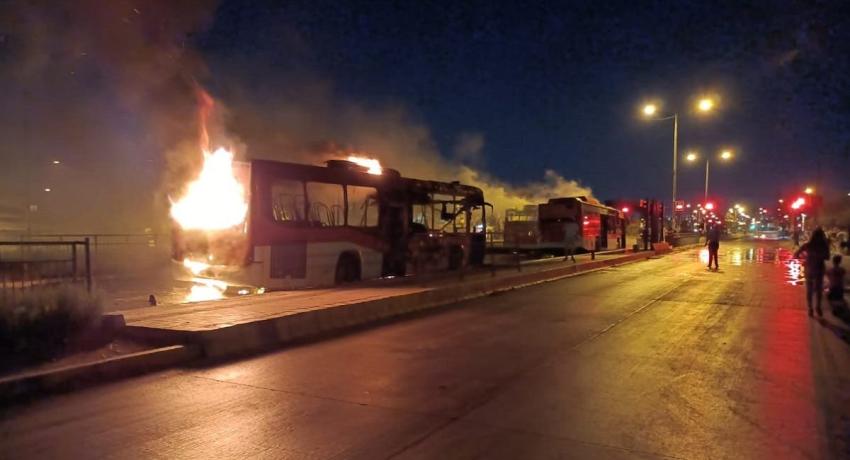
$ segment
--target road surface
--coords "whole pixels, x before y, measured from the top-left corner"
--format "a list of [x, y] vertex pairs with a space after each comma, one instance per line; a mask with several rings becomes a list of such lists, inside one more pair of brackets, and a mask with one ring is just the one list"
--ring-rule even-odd
[[588, 458], [838, 458], [850, 456], [850, 341], [847, 327], [828, 314], [821, 320], [807, 318], [797, 272], [778, 243], [739, 242], [721, 246], [721, 271], [707, 271], [695, 250], [484, 298], [331, 339], [223, 364], [157, 373], [4, 409], [0, 423], [0, 458], [267, 458], [271, 459]]

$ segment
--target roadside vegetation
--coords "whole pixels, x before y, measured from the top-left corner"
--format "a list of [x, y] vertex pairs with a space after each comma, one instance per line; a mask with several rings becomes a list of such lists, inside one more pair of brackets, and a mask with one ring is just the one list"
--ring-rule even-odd
[[103, 301], [99, 295], [88, 293], [84, 287], [67, 284], [57, 286], [18, 291], [13, 295], [6, 291], [0, 298], [0, 363], [0, 368], [16, 367], [27, 363], [46, 360], [63, 353], [74, 340], [97, 324], [102, 314]]

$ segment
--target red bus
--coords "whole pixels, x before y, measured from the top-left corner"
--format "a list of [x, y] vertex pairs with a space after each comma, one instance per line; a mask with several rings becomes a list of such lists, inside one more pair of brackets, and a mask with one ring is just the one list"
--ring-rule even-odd
[[[506, 247], [517, 246], [522, 249], [554, 253], [559, 253], [563, 250], [564, 240], [564, 224], [568, 221], [573, 221], [579, 224], [581, 240], [580, 250], [593, 251], [619, 249], [624, 247], [625, 218], [621, 211], [580, 196], [581, 197], [554, 198], [543, 204], [537, 205], [536, 213], [525, 209], [521, 212], [514, 211], [510, 216], [506, 215], [504, 243]], [[533, 220], [523, 216], [534, 216]]]
[[395, 170], [383, 169], [379, 175], [350, 161], [332, 160], [326, 167], [255, 159], [249, 163], [235, 163], [235, 175], [248, 192], [248, 212], [243, 224], [225, 230], [211, 231], [185, 230], [175, 224], [172, 257], [187, 264], [201, 261], [201, 275], [268, 289], [286, 289], [327, 286], [384, 276], [412, 274], [482, 264], [484, 259], [486, 214], [483, 193], [479, 188], [459, 184], [404, 178]]

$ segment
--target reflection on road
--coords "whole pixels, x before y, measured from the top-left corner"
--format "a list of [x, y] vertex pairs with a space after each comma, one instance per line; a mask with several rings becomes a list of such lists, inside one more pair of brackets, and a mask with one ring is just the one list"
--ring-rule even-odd
[[[793, 285], [799, 285], [803, 283], [804, 279], [804, 268], [800, 261], [793, 258], [793, 251], [787, 248], [768, 245], [754, 245], [756, 246], [742, 247], [733, 246], [728, 248], [721, 247], [720, 254], [721, 260], [732, 266], [740, 266], [751, 263], [766, 264], [781, 264], [785, 266], [785, 281]], [[702, 248], [698, 254], [698, 260], [704, 264], [708, 264], [708, 252], [707, 248]]]
[[799, 285], [803, 283], [804, 277], [804, 270], [802, 265], [799, 260], [795, 259], [791, 259], [787, 262], [786, 267], [787, 267], [785, 280], [790, 284], [795, 285]]

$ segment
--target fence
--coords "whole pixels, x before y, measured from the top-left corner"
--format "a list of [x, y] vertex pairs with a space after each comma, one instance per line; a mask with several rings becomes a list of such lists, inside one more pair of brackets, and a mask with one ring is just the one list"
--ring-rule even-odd
[[86, 234], [82, 233], [76, 234], [53, 234], [44, 233], [40, 234], [19, 235], [19, 241], [57, 241], [61, 242], [70, 241], [82, 241], [87, 238], [91, 243], [94, 250], [96, 251], [101, 247], [106, 247], [120, 245], [139, 245], [153, 247], [160, 245], [165, 240], [164, 235], [152, 233], [98, 233]]
[[82, 240], [56, 241], [0, 241], [0, 289], [3, 297], [16, 296], [20, 291], [65, 283], [84, 283], [88, 291], [92, 289], [91, 248], [89, 237]]

